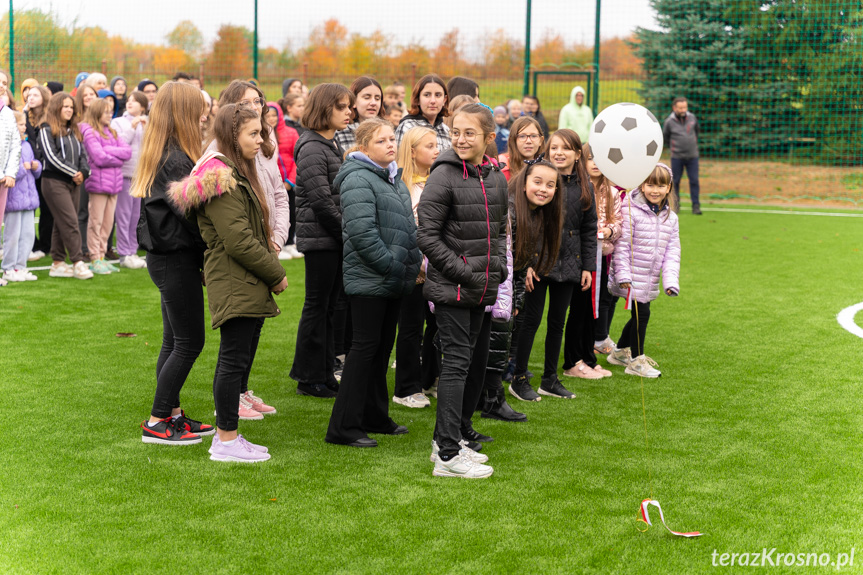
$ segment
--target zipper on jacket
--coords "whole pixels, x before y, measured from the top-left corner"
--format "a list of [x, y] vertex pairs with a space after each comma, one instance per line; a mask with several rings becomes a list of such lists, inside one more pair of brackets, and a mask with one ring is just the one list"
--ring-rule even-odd
[[491, 240], [490, 233], [490, 216], [488, 204], [488, 200], [483, 178], [481, 172], [481, 167], [477, 166], [478, 175], [484, 197], [487, 223], [487, 262], [485, 274], [485, 286], [481, 298], [481, 302], [486, 293], [489, 281], [490, 257]]
[[[461, 284], [458, 284], [457, 289], [458, 287], [457, 296], [457, 301], [460, 301], [460, 294]], [[468, 263], [466, 257], [466, 256], [463, 255], [461, 256], [467, 267]]]

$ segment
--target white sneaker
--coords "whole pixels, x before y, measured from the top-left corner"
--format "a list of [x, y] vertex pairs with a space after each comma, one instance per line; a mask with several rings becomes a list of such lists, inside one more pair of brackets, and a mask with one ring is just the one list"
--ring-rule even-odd
[[49, 277], [68, 278], [74, 277], [73, 267], [64, 262], [54, 262], [51, 266], [49, 272]]
[[491, 476], [493, 472], [493, 467], [472, 461], [462, 450], [458, 455], [446, 462], [438, 458], [434, 465], [433, 475], [439, 477], [459, 477], [472, 479], [475, 478], [485, 478]]
[[2, 278], [8, 282], [22, 282], [26, 279], [18, 271], [13, 269], [14, 270], [5, 270]]
[[293, 244], [287, 247], [287, 248], [291, 255], [293, 259], [300, 259], [304, 257], [304, 254], [298, 250], [295, 244]]
[[[476, 463], [485, 463], [489, 459], [487, 455], [477, 452], [467, 447], [467, 442], [464, 440], [460, 440], [459, 445], [461, 446], [460, 453], [462, 453], [472, 461]], [[434, 439], [432, 442], [432, 452], [430, 456], [430, 461], [435, 464], [438, 460], [439, 447]]]
[[35, 261], [41, 259], [45, 257], [45, 253], [44, 252], [40, 250], [36, 250], [31, 252], [28, 258], [28, 261]]
[[284, 261], [293, 259], [293, 255], [292, 255], [291, 250], [288, 250], [289, 246], [284, 246], [280, 251], [278, 255], [278, 259]]
[[84, 280], [93, 278], [93, 272], [89, 268], [85, 262], [79, 261], [74, 265], [73, 270], [73, 278]]
[[34, 274], [26, 269], [17, 270], [18, 274], [24, 279], [21, 281], [37, 281], [38, 277]]
[[661, 372], [657, 369], [658, 365], [654, 360], [645, 355], [640, 355], [633, 359], [630, 364], [626, 367], [625, 372], [627, 374], [640, 376], [650, 378], [657, 378], [661, 376]]
[[147, 268], [147, 264], [146, 259], [140, 256], [136, 255], [132, 256], [140, 263], [140, 267], [141, 269], [145, 269]]
[[146, 262], [139, 258], [135, 255], [131, 255], [127, 256], [120, 256], [120, 267], [124, 267], [130, 269], [140, 269], [146, 267]]
[[624, 348], [620, 349], [615, 346], [611, 353], [607, 356], [607, 360], [610, 364], [622, 366], [628, 366], [632, 360], [630, 348]]
[[402, 398], [395, 396], [392, 397], [393, 402], [410, 408], [422, 408], [430, 406], [430, 402], [426, 396], [421, 393], [418, 393]]

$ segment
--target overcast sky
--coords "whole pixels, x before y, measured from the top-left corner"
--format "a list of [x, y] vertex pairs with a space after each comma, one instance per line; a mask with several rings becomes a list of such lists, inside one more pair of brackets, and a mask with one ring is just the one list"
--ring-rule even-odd
[[[477, 40], [484, 34], [502, 28], [513, 37], [524, 38], [526, 0], [499, 0], [491, 2], [438, 0], [415, 2], [380, 0], [374, 3], [339, 0], [258, 0], [260, 47], [273, 46], [281, 48], [290, 40], [294, 48], [304, 43], [312, 28], [331, 17], [337, 18], [352, 32], [367, 34], [378, 29], [393, 37], [396, 43], [419, 42], [432, 47], [443, 33], [457, 26], [464, 33], [466, 46]], [[118, 34], [141, 42], [163, 43], [166, 34], [181, 20], [193, 20], [209, 42], [213, 41], [219, 25], [227, 23], [254, 27], [254, 0], [15, 0], [15, 9], [39, 8], [53, 10], [65, 25], [77, 20], [78, 25], [103, 27], [112, 35]], [[533, 0], [532, 33], [534, 44], [547, 28], [563, 34], [568, 42], [593, 43], [596, 0]], [[605, 0], [602, 6], [601, 37], [626, 36], [637, 26], [653, 27], [654, 17], [647, 0]]]

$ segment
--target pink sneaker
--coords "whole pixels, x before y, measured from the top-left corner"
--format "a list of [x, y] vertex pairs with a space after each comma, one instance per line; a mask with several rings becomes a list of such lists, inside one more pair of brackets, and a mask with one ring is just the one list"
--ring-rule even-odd
[[252, 463], [265, 461], [270, 459], [270, 454], [256, 449], [240, 435], [231, 445], [227, 445], [218, 440], [218, 434], [214, 436], [210, 451], [210, 459], [214, 461]]
[[241, 395], [239, 403], [239, 420], [260, 420], [264, 419], [263, 414], [254, 409], [251, 403]]
[[241, 395], [251, 405], [254, 410], [264, 415], [277, 413], [276, 409], [273, 407], [264, 403], [262, 399], [254, 395], [252, 390], [249, 390]]
[[563, 375], [570, 377], [589, 379], [600, 379], [604, 376], [595, 371], [582, 361], [579, 361], [576, 365], [569, 369], [564, 371]]
[[596, 365], [596, 366], [592, 368], [596, 373], [598, 373], [603, 377], [610, 377], [614, 374], [611, 371], [604, 368], [599, 364]]

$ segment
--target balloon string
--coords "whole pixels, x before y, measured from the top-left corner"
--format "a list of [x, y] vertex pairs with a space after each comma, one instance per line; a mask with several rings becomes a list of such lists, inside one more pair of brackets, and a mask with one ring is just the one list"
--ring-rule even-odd
[[[641, 392], [644, 433], [648, 467], [648, 479], [650, 498], [653, 500], [652, 463], [648, 433], [648, 428], [646, 416], [646, 404], [645, 397], [644, 376], [640, 375]], [[630, 235], [629, 239], [630, 249], [630, 277], [634, 263], [633, 248], [634, 238], [632, 216], [632, 190], [627, 197], [629, 208], [629, 221]], [[634, 300], [636, 341], [640, 352], [642, 344], [640, 338], [640, 321], [637, 300], [635, 296], [635, 291], [630, 278], [630, 288]]]

